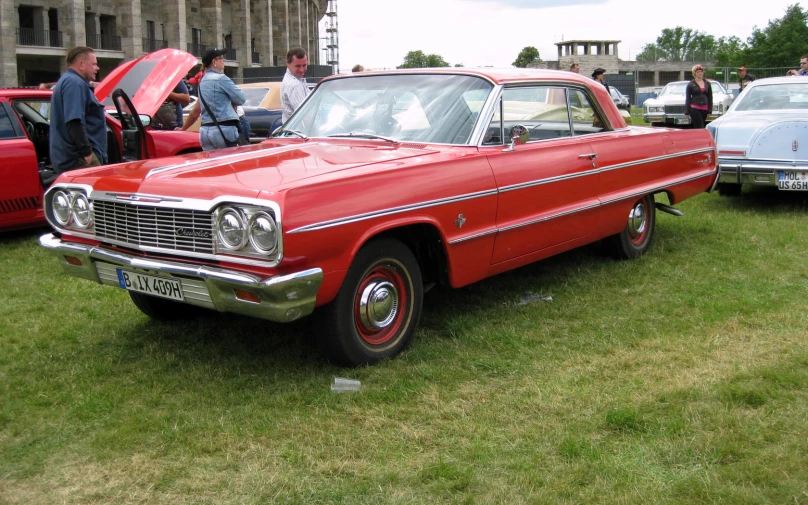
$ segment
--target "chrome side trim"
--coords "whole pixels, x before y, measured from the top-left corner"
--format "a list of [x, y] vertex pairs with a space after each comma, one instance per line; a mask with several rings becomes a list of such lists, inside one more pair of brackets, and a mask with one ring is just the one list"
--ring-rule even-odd
[[472, 199], [488, 196], [492, 196], [497, 194], [497, 189], [492, 189], [478, 192], [424, 202], [355, 215], [312, 224], [297, 228], [289, 231], [288, 234], [308, 232], [356, 222], [399, 213], [447, 204]]
[[[492, 195], [559, 181], [575, 178], [642, 164], [707, 152], [714, 153], [715, 149], [711, 147], [643, 159], [579, 173], [560, 176], [508, 186], [497, 189], [462, 195], [376, 211], [311, 224], [291, 230], [286, 233], [301, 233], [323, 229], [394, 214]], [[540, 222], [576, 212], [586, 210], [593, 207], [587, 207], [545, 217], [534, 222]], [[718, 169], [718, 164], [715, 169], [697, 176], [673, 183], [676, 184], [703, 177], [710, 174], [715, 174]], [[450, 241], [451, 244], [479, 237], [478, 234]], [[485, 236], [489, 232], [482, 232], [479, 236]], [[507, 229], [525, 225], [520, 225], [509, 226]], [[656, 191], [667, 186], [661, 186], [652, 191]]]
[[483, 237], [489, 235], [498, 233], [498, 229], [494, 228], [494, 229], [478, 233], [448, 241], [449, 244], [455, 244]]
[[557, 218], [600, 207], [603, 203], [595, 203], [597, 204], [587, 205], [574, 209], [550, 215], [540, 218], [512, 225], [498, 229], [498, 232], [510, 231], [511, 230], [551, 220]]

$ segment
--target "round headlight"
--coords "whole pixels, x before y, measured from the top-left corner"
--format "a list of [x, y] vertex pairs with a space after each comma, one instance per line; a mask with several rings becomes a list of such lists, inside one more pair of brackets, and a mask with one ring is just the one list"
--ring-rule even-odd
[[71, 207], [73, 217], [76, 225], [82, 228], [87, 228], [91, 223], [91, 214], [89, 202], [85, 195], [79, 194], [74, 197]]
[[233, 208], [227, 208], [220, 213], [217, 222], [218, 237], [221, 242], [226, 248], [235, 250], [239, 249], [245, 245], [248, 239], [245, 221], [241, 212]]
[[71, 198], [69, 194], [60, 190], [55, 193], [52, 200], [53, 216], [57, 223], [63, 226], [69, 225], [72, 216], [71, 211]]
[[273, 252], [277, 246], [277, 226], [275, 221], [271, 215], [266, 212], [258, 212], [251, 217], [249, 228], [249, 239], [251, 244], [257, 251], [267, 254]]

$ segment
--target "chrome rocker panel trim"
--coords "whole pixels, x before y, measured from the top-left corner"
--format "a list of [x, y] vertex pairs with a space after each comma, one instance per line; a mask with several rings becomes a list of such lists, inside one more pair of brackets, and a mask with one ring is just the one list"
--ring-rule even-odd
[[[314, 309], [316, 296], [323, 279], [323, 271], [319, 268], [313, 268], [291, 274], [275, 276], [265, 279], [255, 275], [232, 270], [180, 262], [144, 258], [121, 252], [109, 250], [99, 246], [65, 242], [55, 235], [48, 233], [39, 238], [40, 245], [58, 257], [65, 272], [70, 275], [108, 285], [118, 286], [115, 268], [122, 267], [150, 275], [167, 275], [179, 280], [186, 295], [186, 303], [223, 312], [231, 312], [278, 322], [290, 322], [310, 314]], [[242, 289], [259, 295], [261, 301], [258, 303], [237, 299], [233, 289]], [[66, 255], [81, 259], [82, 265], [72, 265], [65, 260]]]

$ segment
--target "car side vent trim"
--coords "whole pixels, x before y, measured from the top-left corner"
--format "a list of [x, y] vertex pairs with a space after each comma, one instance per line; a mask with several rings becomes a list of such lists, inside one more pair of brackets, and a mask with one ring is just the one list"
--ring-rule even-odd
[[17, 198], [5, 200], [0, 200], [0, 213], [7, 213], [40, 208], [42, 207], [42, 201], [40, 197], [27, 197], [23, 198]]

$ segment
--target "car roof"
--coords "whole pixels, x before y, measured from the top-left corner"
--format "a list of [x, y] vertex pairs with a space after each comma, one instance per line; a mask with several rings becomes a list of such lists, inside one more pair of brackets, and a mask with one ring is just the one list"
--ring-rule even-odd
[[808, 83], [808, 79], [804, 76], [781, 76], [777, 77], [761, 78], [747, 84], [746, 87], [773, 84], [783, 84], [804, 83]]
[[514, 82], [547, 80], [552, 81], [564, 80], [577, 82], [588, 85], [594, 82], [591, 78], [567, 71], [524, 68], [476, 68], [454, 67], [442, 67], [438, 68], [403, 69], [379, 71], [364, 71], [359, 74], [339, 74], [326, 77], [323, 81], [332, 79], [351, 78], [378, 75], [412, 74], [416, 75], [433, 74], [468, 75], [482, 77], [496, 84], [502, 84]]

